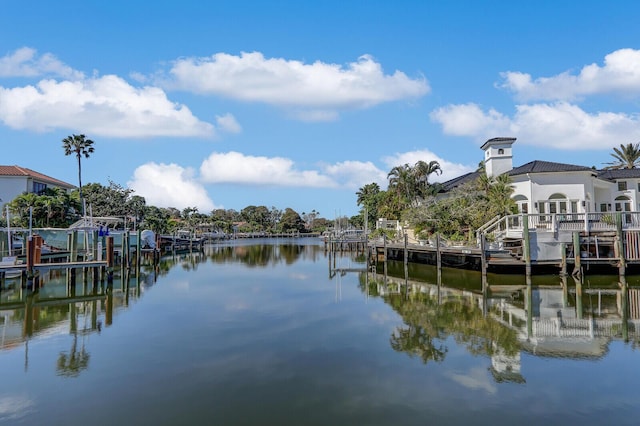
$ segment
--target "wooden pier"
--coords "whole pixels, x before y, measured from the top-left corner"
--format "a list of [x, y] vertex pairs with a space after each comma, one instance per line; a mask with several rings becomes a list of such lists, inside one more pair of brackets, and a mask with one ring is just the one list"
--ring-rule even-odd
[[[92, 271], [95, 279], [111, 281], [113, 277], [113, 269], [116, 264], [116, 251], [113, 236], [105, 236], [104, 241], [105, 245], [103, 254], [101, 244], [91, 250], [86, 250], [83, 254], [79, 254], [76, 246], [69, 237], [70, 250], [53, 252], [45, 254], [42, 253], [43, 239], [37, 235], [33, 235], [26, 240], [25, 254], [14, 256], [5, 256], [0, 264], [0, 290], [4, 287], [7, 279], [20, 277], [22, 288], [38, 285], [41, 272], [57, 269], [67, 269], [75, 276], [76, 269], [82, 269], [86, 272]], [[127, 249], [121, 248], [120, 264], [128, 265], [130, 260], [130, 249], [128, 239], [125, 238], [123, 244], [126, 244]], [[137, 248], [136, 252], [139, 262], [140, 249]]]

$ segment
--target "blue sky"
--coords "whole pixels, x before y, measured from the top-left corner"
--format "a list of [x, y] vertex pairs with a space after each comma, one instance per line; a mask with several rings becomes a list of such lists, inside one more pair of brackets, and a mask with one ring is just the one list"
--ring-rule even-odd
[[83, 183], [112, 181], [131, 188], [149, 204], [165, 207], [196, 207], [205, 214], [215, 208], [240, 209], [252, 205], [292, 209], [300, 213], [315, 210], [327, 218], [358, 213], [355, 191], [373, 181], [387, 188], [386, 174], [393, 166], [437, 159], [444, 172], [431, 180], [443, 181], [475, 169], [482, 157], [479, 146], [490, 137], [515, 136], [514, 166], [540, 159], [602, 168], [615, 145], [640, 142], [640, 25], [640, 1], [547, 1], [525, 2], [485, 1], [171, 1], [3, 1], [0, 23], [0, 164], [24, 166], [77, 185], [76, 159], [64, 156], [61, 140], [70, 134], [83, 134], [95, 141], [95, 153], [83, 163]]

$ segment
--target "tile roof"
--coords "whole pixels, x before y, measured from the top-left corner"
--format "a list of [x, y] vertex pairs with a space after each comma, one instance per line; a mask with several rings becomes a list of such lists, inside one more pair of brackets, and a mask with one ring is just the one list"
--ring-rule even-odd
[[609, 169], [605, 170], [598, 170], [598, 178], [606, 180], [610, 180], [634, 178], [640, 178], [640, 169]]
[[514, 143], [516, 140], [516, 138], [510, 137], [496, 137], [486, 141], [480, 148], [483, 150], [488, 146], [495, 143], [502, 143], [509, 142]]
[[70, 184], [35, 171], [24, 167], [16, 166], [0, 165], [0, 177], [5, 176], [26, 177], [30, 177], [39, 181], [56, 185], [57, 186], [68, 189], [75, 188], [75, 185]]
[[440, 192], [447, 192], [465, 183], [470, 182], [476, 179], [480, 174], [480, 172], [476, 171], [474, 172], [470, 172], [468, 173], [447, 181], [441, 184], [441, 188]]
[[535, 160], [513, 169], [507, 172], [509, 176], [513, 176], [531, 173], [565, 172], [582, 171], [589, 171], [595, 173], [597, 171], [589, 167], [567, 164]]

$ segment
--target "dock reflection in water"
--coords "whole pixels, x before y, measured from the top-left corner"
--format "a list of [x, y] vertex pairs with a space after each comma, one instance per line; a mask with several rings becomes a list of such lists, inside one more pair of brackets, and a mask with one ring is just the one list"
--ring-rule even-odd
[[116, 272], [112, 286], [77, 275], [73, 286], [66, 271], [49, 271], [39, 289], [3, 288], [0, 294], [0, 319], [3, 327], [0, 361], [0, 424], [225, 424], [318, 424], [416, 425], [431, 424], [635, 424], [639, 414], [639, 305], [637, 276], [618, 283], [618, 277], [591, 277], [586, 283], [556, 276], [534, 276], [532, 285], [527, 287], [524, 276], [490, 276], [483, 282], [479, 273], [443, 268], [439, 275], [435, 267], [389, 262], [375, 270], [368, 267], [362, 254], [326, 254], [321, 243], [306, 241], [261, 240], [220, 242], [201, 251], [171, 254], [156, 264]]
[[[448, 351], [448, 338], [453, 337], [457, 345], [463, 344], [472, 355], [485, 355], [491, 359], [490, 370], [497, 382], [509, 381], [523, 383], [527, 380], [521, 373], [520, 361], [522, 353], [543, 357], [578, 359], [598, 359], [606, 356], [610, 343], [617, 340], [636, 346], [640, 339], [640, 287], [630, 287], [623, 276], [618, 284], [610, 280], [619, 278], [600, 277], [600, 281], [609, 285], [594, 286], [590, 281], [586, 284], [573, 277], [554, 277], [559, 282], [554, 286], [549, 283], [551, 277], [538, 277], [542, 285], [519, 285], [508, 282], [525, 279], [518, 276], [491, 276], [495, 282], [507, 281], [505, 284], [468, 285], [469, 281], [462, 281], [463, 286], [451, 287], [370, 272], [366, 291], [369, 295], [381, 297], [403, 318], [404, 324], [396, 328], [389, 339], [393, 349], [421, 359], [423, 363], [444, 361]], [[400, 268], [397, 264], [391, 267], [397, 273]]]

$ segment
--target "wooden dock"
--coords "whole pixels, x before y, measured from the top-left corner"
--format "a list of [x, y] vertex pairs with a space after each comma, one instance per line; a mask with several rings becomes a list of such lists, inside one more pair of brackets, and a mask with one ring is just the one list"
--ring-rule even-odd
[[[487, 270], [498, 273], [503, 272], [527, 272], [527, 263], [530, 268], [543, 272], [556, 271], [565, 274], [591, 268], [604, 272], [618, 271], [621, 260], [619, 257], [594, 257], [584, 253], [577, 257], [569, 256], [559, 259], [537, 260], [527, 260], [521, 251], [506, 249], [482, 249], [476, 246], [464, 246], [426, 245], [380, 241], [371, 241], [369, 245], [369, 256], [372, 263], [390, 260], [439, 266], [475, 270]], [[640, 267], [640, 260], [623, 259], [624, 265], [632, 267]]]

